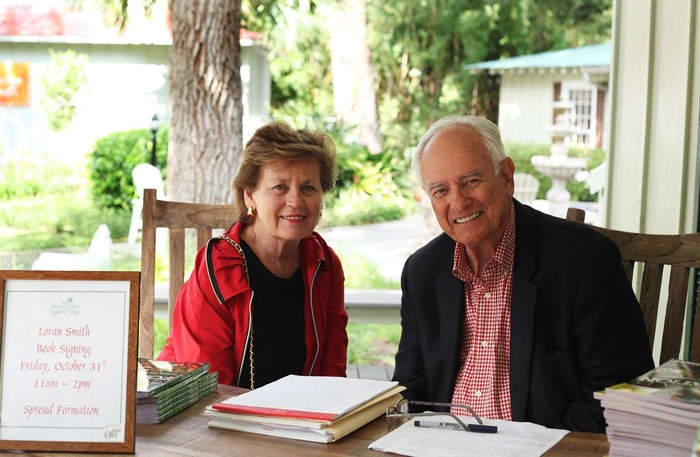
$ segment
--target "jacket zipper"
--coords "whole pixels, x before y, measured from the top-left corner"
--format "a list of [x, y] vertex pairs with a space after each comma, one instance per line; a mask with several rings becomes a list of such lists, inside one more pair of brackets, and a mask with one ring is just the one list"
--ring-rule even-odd
[[313, 291], [317, 274], [320, 268], [322, 261], [323, 260], [319, 259], [313, 275], [309, 295], [310, 310], [314, 333], [316, 341], [316, 352], [307, 375], [311, 375], [312, 372], [318, 358], [320, 345], [317, 327], [314, 310], [313, 301]]
[[[252, 326], [251, 325], [251, 318], [249, 317], [249, 323], [246, 337], [245, 342], [245, 349], [242, 354], [242, 358], [239, 363], [239, 372], [237, 384], [239, 387], [241, 382], [244, 366], [245, 355], [249, 352], [249, 343]], [[252, 307], [254, 291], [251, 288], [251, 296], [248, 307], [249, 307], [249, 316], [253, 316], [252, 315]]]

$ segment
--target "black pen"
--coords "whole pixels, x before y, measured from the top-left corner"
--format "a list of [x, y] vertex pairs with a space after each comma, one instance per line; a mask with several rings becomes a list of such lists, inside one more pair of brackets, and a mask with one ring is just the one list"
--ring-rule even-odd
[[[465, 430], [459, 424], [450, 422], [442, 422], [424, 421], [416, 420], [413, 426], [424, 428], [429, 428], [453, 430]], [[497, 433], [497, 426], [478, 424], [467, 424], [468, 431], [478, 433]]]

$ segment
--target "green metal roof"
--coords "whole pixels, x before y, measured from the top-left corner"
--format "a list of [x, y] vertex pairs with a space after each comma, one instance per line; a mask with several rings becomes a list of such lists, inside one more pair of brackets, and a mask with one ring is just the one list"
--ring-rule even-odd
[[560, 50], [482, 62], [467, 65], [463, 68], [470, 71], [489, 70], [495, 72], [501, 72], [519, 70], [572, 68], [593, 67], [609, 67], [611, 60], [611, 44], [607, 43]]

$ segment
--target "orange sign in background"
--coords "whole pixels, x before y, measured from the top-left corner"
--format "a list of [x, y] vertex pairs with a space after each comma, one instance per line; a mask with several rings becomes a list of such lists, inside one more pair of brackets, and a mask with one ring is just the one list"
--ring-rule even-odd
[[29, 106], [29, 63], [0, 62], [0, 106]]

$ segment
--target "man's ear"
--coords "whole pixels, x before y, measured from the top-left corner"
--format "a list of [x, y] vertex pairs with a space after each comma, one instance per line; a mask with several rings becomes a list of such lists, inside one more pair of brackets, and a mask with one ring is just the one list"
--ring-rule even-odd
[[515, 166], [513, 161], [510, 157], [506, 157], [505, 159], [501, 161], [499, 168], [499, 173], [501, 177], [505, 180], [506, 186], [512, 190], [514, 190], [514, 180]]

